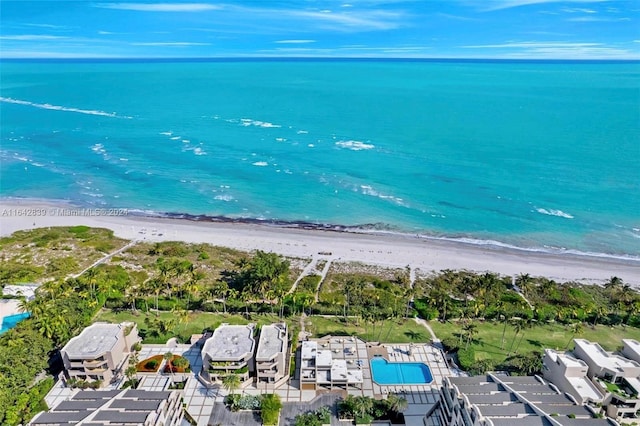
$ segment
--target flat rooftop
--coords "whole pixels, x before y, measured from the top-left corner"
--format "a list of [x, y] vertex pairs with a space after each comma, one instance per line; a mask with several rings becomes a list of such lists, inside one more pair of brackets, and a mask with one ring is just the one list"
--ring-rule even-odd
[[594, 401], [603, 401], [603, 395], [599, 392], [595, 386], [590, 380], [585, 377], [567, 377], [567, 381], [569, 382], [579, 395], [586, 399], [590, 399]]
[[261, 329], [257, 352], [256, 356], [256, 360], [271, 360], [277, 355], [286, 351], [288, 342], [286, 340], [286, 324], [272, 324], [263, 326]]
[[254, 349], [255, 341], [253, 336], [254, 324], [244, 325], [235, 325], [221, 324], [214, 332], [212, 336], [205, 343], [202, 350], [202, 354], [208, 354], [212, 360], [234, 361], [252, 354]]
[[111, 350], [123, 334], [124, 324], [94, 323], [83, 330], [79, 335], [72, 338], [64, 347], [62, 351], [66, 352], [69, 358], [91, 358], [99, 356]]
[[316, 365], [318, 367], [330, 367], [332, 364], [333, 357], [332, 356], [332, 352], [329, 350], [321, 350], [317, 352]]
[[623, 352], [627, 356], [635, 361], [640, 362], [640, 342], [634, 339], [622, 339], [624, 346]]
[[587, 364], [583, 361], [575, 358], [564, 353], [548, 349], [545, 349], [545, 352], [550, 358], [554, 363], [559, 361], [563, 364], [568, 367], [572, 367], [587, 368]]
[[314, 359], [316, 358], [318, 345], [316, 341], [304, 341], [302, 342], [301, 351], [301, 356], [303, 360]]
[[623, 372], [627, 369], [633, 369], [640, 368], [640, 364], [625, 358], [615, 355], [613, 355], [605, 351], [598, 343], [594, 343], [583, 339], [574, 339], [575, 345], [583, 350], [591, 359], [598, 366], [614, 371]]

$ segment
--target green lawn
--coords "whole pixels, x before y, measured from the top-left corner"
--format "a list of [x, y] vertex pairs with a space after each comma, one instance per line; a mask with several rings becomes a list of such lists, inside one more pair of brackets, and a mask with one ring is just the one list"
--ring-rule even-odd
[[[620, 326], [612, 327], [599, 325], [594, 328], [586, 324], [582, 333], [576, 336], [572, 334], [570, 327], [558, 324], [546, 324], [525, 330], [518, 335], [513, 346], [514, 350], [522, 337], [518, 350], [520, 354], [536, 351], [542, 352], [545, 348], [564, 350], [565, 348], [572, 349], [572, 338], [582, 338], [599, 343], [605, 350], [614, 351], [622, 344], [621, 339], [626, 338], [640, 339], [640, 329], [631, 327], [624, 328]], [[508, 324], [506, 328], [504, 350], [501, 350], [501, 342], [503, 330], [503, 324], [498, 323], [477, 321], [478, 333], [473, 344], [477, 359], [489, 359], [496, 362], [503, 362], [514, 339], [514, 328]], [[453, 322], [442, 323], [437, 321], [431, 321], [430, 325], [438, 338], [457, 337], [461, 329], [460, 324]]]
[[[160, 336], [147, 336], [142, 343], [163, 343], [174, 335], [187, 336], [200, 333], [205, 329], [213, 330], [218, 327], [221, 323], [238, 324], [247, 324], [251, 322], [261, 325], [275, 323], [280, 321], [276, 315], [262, 314], [252, 314], [249, 320], [243, 316], [239, 315], [207, 313], [207, 312], [191, 312], [187, 321], [183, 323], [178, 322], [174, 314], [170, 312], [159, 312], [158, 316], [153, 313], [148, 314], [151, 319], [158, 318], [162, 320], [176, 319], [176, 324], [171, 333], [167, 333]], [[115, 312], [104, 309], [96, 316], [95, 321], [101, 321], [117, 323], [124, 321], [132, 321], [137, 324], [139, 330], [146, 330], [147, 326], [145, 323], [146, 314], [142, 312], [135, 314], [130, 311], [125, 311]], [[287, 319], [286, 322], [291, 325], [292, 320]]]
[[329, 317], [311, 316], [306, 319], [307, 323], [306, 330], [312, 332], [314, 337], [321, 337], [325, 335], [356, 335], [367, 341], [378, 341], [392, 343], [425, 342], [431, 341], [428, 331], [423, 327], [416, 323], [412, 319], [406, 320], [401, 319], [395, 320], [387, 320], [382, 322], [378, 322], [375, 327], [371, 324], [365, 324], [361, 319], [358, 325], [354, 324], [355, 319], [351, 318], [348, 324], [345, 324], [340, 317]]

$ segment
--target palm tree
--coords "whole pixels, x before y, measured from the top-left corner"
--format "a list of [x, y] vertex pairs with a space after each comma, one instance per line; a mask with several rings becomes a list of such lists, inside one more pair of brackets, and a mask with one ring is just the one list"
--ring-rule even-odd
[[129, 365], [125, 370], [125, 375], [130, 383], [132, 388], [135, 388], [134, 384], [135, 376], [136, 378], [137, 369], [135, 365]]
[[[535, 323], [535, 321], [536, 320], [532, 319], [523, 322], [523, 332], [525, 329], [529, 329], [533, 327]], [[515, 352], [517, 353], [519, 347], [525, 335], [524, 331], [521, 335], [517, 345], [516, 344]]]
[[463, 326], [464, 334], [464, 335], [466, 339], [466, 343], [465, 348], [469, 348], [468, 347], [469, 344], [478, 333], [478, 330], [476, 324], [469, 322]]
[[224, 376], [222, 379], [222, 385], [230, 394], [234, 394], [234, 393], [240, 386], [241, 382], [240, 378], [241, 377], [236, 374], [231, 374]]
[[172, 377], [172, 383], [174, 380], [174, 369], [172, 364], [171, 361], [173, 357], [173, 356], [172, 352], [166, 352], [163, 356], [163, 358], [166, 362], [166, 366], [169, 367], [170, 372]]
[[567, 350], [569, 346], [575, 337], [576, 335], [580, 335], [584, 331], [584, 327], [582, 323], [578, 322], [578, 323], [572, 323], [570, 329], [572, 333], [571, 339], [570, 339], [565, 347]]
[[515, 331], [513, 340], [512, 341], [508, 354], [510, 355], [514, 345], [516, 339], [518, 335], [525, 327], [524, 320], [523, 322], [520, 318], [513, 323], [514, 331]]
[[368, 414], [368, 412], [372, 409], [374, 404], [372, 398], [365, 396], [356, 396], [353, 400], [353, 405], [354, 409], [358, 412], [361, 418]]
[[387, 397], [387, 402], [389, 409], [397, 413], [403, 412], [408, 406], [408, 401], [404, 398], [397, 395], [391, 392]]

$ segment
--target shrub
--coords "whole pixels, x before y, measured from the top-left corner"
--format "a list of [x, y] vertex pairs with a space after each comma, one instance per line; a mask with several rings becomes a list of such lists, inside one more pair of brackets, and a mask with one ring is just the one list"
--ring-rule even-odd
[[144, 364], [145, 368], [151, 369], [155, 369], [158, 365], [158, 361], [154, 360], [149, 360]]
[[279, 418], [279, 412], [282, 407], [282, 404], [278, 395], [276, 394], [266, 394], [262, 395], [260, 403], [261, 413], [261, 417], [264, 425], [277, 425]]
[[464, 370], [470, 370], [474, 366], [475, 362], [475, 352], [474, 348], [470, 346], [471, 347], [460, 349], [457, 354], [458, 356], [458, 360], [460, 367]]
[[458, 339], [454, 337], [447, 337], [441, 340], [441, 342], [447, 352], [451, 352], [451, 353], [455, 352], [459, 350], [459, 339]]

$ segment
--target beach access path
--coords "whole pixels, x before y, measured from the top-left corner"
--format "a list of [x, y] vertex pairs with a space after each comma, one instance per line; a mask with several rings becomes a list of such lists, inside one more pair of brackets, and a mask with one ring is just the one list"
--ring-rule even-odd
[[[511, 276], [526, 273], [532, 276], [543, 276], [560, 281], [573, 281], [603, 283], [615, 275], [635, 287], [640, 286], [640, 259], [554, 253], [506, 248], [493, 245], [481, 245], [390, 233], [340, 232], [254, 224], [195, 221], [131, 215], [125, 216], [52, 216], [37, 217], [35, 227], [68, 226], [83, 225], [112, 229], [116, 236], [127, 239], [151, 242], [164, 241], [182, 241], [190, 243], [205, 243], [247, 251], [261, 250], [299, 258], [311, 258], [319, 253], [331, 253], [332, 262], [356, 262], [387, 267], [419, 269], [421, 274], [445, 269], [481, 272], [491, 271]], [[34, 217], [10, 216], [0, 220], [0, 235], [9, 235], [18, 230], [34, 229]], [[30, 209], [54, 207], [61, 207], [59, 203], [35, 200], [1, 199], [0, 209]], [[158, 230], [148, 234], [147, 229]]]

